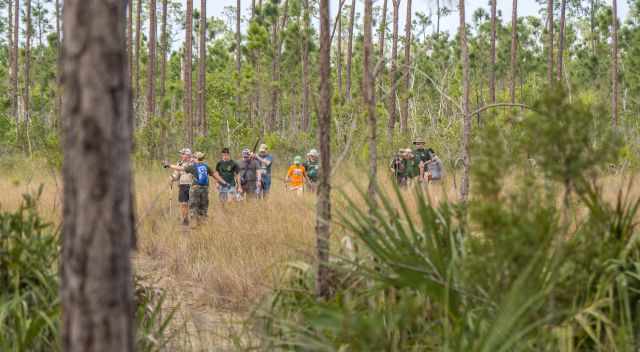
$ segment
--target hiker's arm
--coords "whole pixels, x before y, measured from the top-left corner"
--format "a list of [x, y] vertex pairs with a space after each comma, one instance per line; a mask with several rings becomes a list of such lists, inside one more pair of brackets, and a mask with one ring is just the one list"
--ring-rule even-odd
[[213, 175], [214, 179], [219, 183], [224, 185], [228, 185], [228, 184], [220, 175], [218, 171], [215, 171]]
[[273, 162], [267, 158], [263, 158], [256, 154], [255, 153], [255, 158], [262, 163], [267, 167]]

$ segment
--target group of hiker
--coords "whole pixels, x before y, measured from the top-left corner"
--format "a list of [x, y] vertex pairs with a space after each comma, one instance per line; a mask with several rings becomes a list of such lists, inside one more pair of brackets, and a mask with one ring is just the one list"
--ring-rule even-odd
[[430, 183], [441, 181], [443, 174], [443, 166], [441, 161], [432, 148], [426, 148], [426, 142], [422, 139], [417, 139], [413, 141], [414, 149], [406, 148], [401, 148], [393, 157], [390, 164], [390, 169], [394, 176], [394, 179], [400, 187], [406, 187], [412, 184], [414, 181]]
[[[221, 156], [214, 169], [211, 169], [205, 161], [205, 154], [201, 152], [192, 153], [190, 149], [186, 148], [180, 149], [180, 159], [175, 165], [163, 161], [163, 166], [174, 171], [170, 178], [172, 188], [174, 183], [178, 183], [178, 200], [183, 225], [189, 225], [189, 217], [190, 213], [199, 221], [207, 217], [209, 202], [209, 177], [213, 178], [217, 185], [220, 200], [224, 203], [234, 201], [264, 198], [269, 194], [272, 183], [272, 172], [273, 156], [269, 153], [267, 144], [261, 144], [257, 154], [246, 148], [241, 151], [241, 159], [236, 161], [232, 159], [228, 148], [222, 148]], [[307, 159], [303, 162], [302, 157], [296, 156], [286, 174], [285, 184], [288, 190], [300, 195], [307, 189], [315, 191], [318, 180], [318, 174], [320, 163], [318, 150], [312, 149], [307, 155]]]

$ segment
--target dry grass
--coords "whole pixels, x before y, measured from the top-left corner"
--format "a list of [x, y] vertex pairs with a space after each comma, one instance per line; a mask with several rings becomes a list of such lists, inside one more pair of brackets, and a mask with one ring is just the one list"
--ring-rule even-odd
[[[302, 198], [286, 192], [280, 177], [275, 178], [271, 196], [265, 201], [228, 204], [222, 207], [213, 189], [208, 222], [199, 227], [186, 231], [179, 224], [175, 190], [171, 192], [168, 185], [168, 174], [162, 169], [147, 168], [136, 173], [135, 181], [138, 227], [138, 249], [134, 255], [135, 271], [146, 278], [149, 283], [168, 290], [172, 304], [179, 305], [179, 321], [184, 322], [191, 336], [197, 336], [198, 346], [191, 346], [197, 349], [224, 340], [217, 337], [228, 335], [255, 302], [277, 284], [281, 265], [289, 261], [303, 259], [312, 260], [314, 251], [315, 195], [306, 193]], [[44, 186], [39, 205], [41, 213], [54, 224], [59, 224], [61, 212], [61, 177], [53, 172], [39, 172], [32, 164], [22, 168], [0, 175], [0, 209], [15, 209], [20, 203], [22, 194], [35, 192], [40, 185]], [[334, 193], [339, 200], [343, 195], [358, 199], [356, 185], [366, 187], [366, 175], [355, 173], [356, 168], [351, 167], [334, 178]], [[628, 177], [610, 176], [605, 181], [607, 198], [614, 200], [618, 189], [628, 184]], [[435, 188], [434, 199], [455, 199], [457, 193], [451, 176], [446, 183]], [[340, 201], [334, 201], [333, 211], [338, 217], [345, 212]], [[383, 171], [382, 188], [389, 192], [392, 184]], [[334, 238], [342, 236], [340, 226], [333, 226]], [[633, 186], [632, 193], [640, 195], [640, 187]], [[284, 174], [283, 170], [276, 170], [275, 176]], [[173, 210], [169, 205], [173, 197]], [[334, 248], [339, 246], [335, 240]]]

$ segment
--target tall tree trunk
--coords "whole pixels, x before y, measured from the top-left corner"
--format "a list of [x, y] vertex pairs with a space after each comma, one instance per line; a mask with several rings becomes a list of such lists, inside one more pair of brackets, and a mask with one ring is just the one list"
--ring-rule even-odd
[[440, 0], [436, 0], [436, 36], [439, 36], [440, 30], [441, 9], [440, 4]]
[[379, 31], [379, 44], [378, 42], [379, 50], [379, 59], [381, 63], [384, 60], [386, 32], [387, 22], [386, 23], [387, 18], [387, 14], [388, 0], [383, 0], [383, 3], [381, 17], [381, 21]]
[[367, 110], [369, 130], [369, 182], [367, 194], [369, 199], [372, 203], [375, 202], [377, 178], [377, 125], [376, 108], [375, 85], [375, 77], [372, 71], [373, 64], [372, 25], [372, 0], [364, 0], [364, 29], [363, 78], [364, 99]]
[[[310, 123], [309, 100], [310, 89], [309, 88], [309, 39], [310, 23], [309, 0], [303, 0], [303, 36], [302, 59], [302, 83], [303, 87], [302, 104], [302, 113], [301, 130], [308, 131]], [[341, 86], [341, 74], [340, 65], [341, 60], [340, 55], [340, 43], [338, 48], [338, 85]], [[338, 44], [340, 42], [341, 34], [339, 31], [338, 36]]]
[[461, 52], [462, 58], [461, 58], [463, 74], [463, 111], [464, 115], [462, 139], [463, 174], [461, 183], [460, 196], [462, 201], [466, 202], [469, 196], [470, 180], [470, 153], [471, 117], [469, 109], [470, 80], [469, 67], [469, 59], [465, 20], [465, 7], [464, 0], [459, 0], [459, 9], [460, 23], [459, 28], [460, 34]]
[[31, 0], [26, 0], [25, 4], [26, 26], [25, 54], [24, 73], [24, 104], [25, 120], [27, 131], [29, 130], [29, 126], [31, 122], [30, 103], [30, 86], [31, 82], [30, 75], [31, 51], [32, 26], [31, 11]]
[[161, 46], [160, 69], [160, 102], [159, 106], [161, 115], [163, 119], [163, 121], [166, 116], [164, 105], [164, 101], [166, 93], [166, 73], [167, 57], [169, 49], [168, 36], [167, 30], [168, 4], [168, 0], [162, 0], [162, 12], [161, 35]]
[[[197, 112], [199, 124], [198, 127], [198, 133], [202, 136], [207, 136], [208, 132], [207, 120], [205, 107], [206, 101], [206, 33], [207, 29], [206, 16], [206, 0], [201, 0], [200, 9], [200, 13], [199, 56], [198, 64], [199, 62], [198, 85], [198, 102], [197, 106], [198, 112]], [[238, 81], [239, 83], [239, 76]]]
[[316, 214], [316, 234], [318, 265], [316, 280], [316, 293], [319, 298], [327, 299], [330, 295], [329, 268], [329, 247], [331, 212], [331, 202], [330, 195], [331, 189], [330, 178], [331, 170], [330, 147], [330, 129], [331, 115], [330, 48], [331, 44], [330, 39], [329, 0], [320, 0], [320, 45], [319, 62], [320, 84], [320, 99], [318, 119], [318, 140], [321, 156], [321, 168], [319, 176], [318, 195]]
[[186, 9], [186, 18], [185, 41], [184, 48], [185, 52], [184, 63], [184, 82], [185, 86], [184, 91], [184, 117], [186, 125], [186, 135], [187, 145], [193, 146], [194, 138], [194, 121], [192, 111], [192, 37], [193, 29], [192, 31], [193, 17], [193, 0], [187, 0]]
[[518, 0], [513, 0], [512, 13], [512, 24], [511, 28], [512, 34], [511, 39], [511, 58], [510, 81], [510, 93], [511, 103], [514, 104], [515, 102], [517, 70], [517, 42], [518, 38], [517, 31], [517, 23], [518, 17], [517, 6]]
[[405, 82], [404, 83], [404, 91], [402, 94], [402, 99], [400, 107], [401, 119], [400, 124], [402, 133], [405, 134], [408, 132], [409, 108], [409, 99], [411, 83], [411, 50], [412, 34], [411, 36], [412, 26], [411, 18], [412, 10], [412, 0], [407, 0], [406, 9], [405, 35], [404, 54], [404, 70], [403, 68]]
[[141, 67], [141, 58], [140, 60], [141, 52], [141, 40], [142, 30], [141, 26], [142, 0], [137, 0], [136, 17], [135, 49], [135, 88], [133, 96], [133, 100], [136, 117], [138, 112], [138, 100], [140, 96], [141, 89], [140, 89]]
[[147, 122], [149, 122], [155, 117], [155, 90], [156, 68], [156, 41], [157, 31], [156, 8], [156, 0], [149, 0], [149, 34], [148, 43], [149, 41], [148, 49], [149, 51], [147, 83]]
[[340, 12], [337, 17], [337, 47], [336, 54], [337, 84], [338, 96], [342, 98], [343, 86], [343, 79], [342, 74], [343, 76], [342, 62], [343, 58], [342, 47], [342, 15]]
[[63, 119], [64, 132], [63, 147], [65, 157], [63, 162], [64, 202], [61, 263], [62, 349], [68, 352], [116, 351], [123, 352], [133, 351], [135, 347], [134, 296], [130, 253], [135, 244], [132, 175], [130, 160], [132, 148], [132, 110], [128, 80], [125, 32], [126, 1], [88, 0], [65, 0], [63, 11], [63, 80], [64, 84]]
[[393, 8], [393, 24], [392, 45], [390, 78], [390, 88], [388, 96], [387, 108], [389, 112], [388, 129], [388, 137], [391, 141], [397, 120], [396, 97], [397, 83], [397, 53], [398, 33], [399, 7], [402, 0], [392, 0]]
[[351, 100], [352, 74], [353, 48], [353, 37], [355, 22], [356, 0], [352, 0], [350, 14], [350, 18], [348, 35], [347, 52], [346, 73], [345, 88], [345, 92], [347, 100]]
[[554, 31], [555, 27], [554, 22], [554, 17], [553, 0], [547, 0], [547, 22], [548, 28], [547, 51], [548, 49], [547, 58], [547, 78], [549, 86], [553, 85], [554, 75], [553, 77], [554, 55]]
[[13, 58], [11, 74], [12, 74], [12, 113], [16, 121], [16, 130], [18, 130], [20, 122], [19, 113], [19, 40], [19, 35], [20, 29], [19, 25], [20, 9], [19, 0], [15, 0], [14, 4], [14, 8], [13, 49]]
[[618, 110], [618, 70], [619, 72], [618, 63], [618, 31], [617, 0], [612, 0], [612, 70], [612, 108], [612, 126], [617, 127], [619, 121]]
[[[14, 32], [13, 21], [14, 17], [13, 8], [13, 4], [12, 0], [9, 0], [7, 7], [8, 14], [7, 25], [7, 42], [8, 46], [9, 66], [9, 76], [8, 87], [12, 87], [13, 83], [14, 71], [14, 37], [13, 39]], [[14, 99], [13, 92], [10, 96], [10, 113], [15, 117], [14, 107], [17, 105]]]
[[561, 7], [559, 37], [558, 59], [557, 66], [557, 74], [556, 78], [558, 82], [562, 82], [563, 68], [564, 70], [563, 63], [564, 48], [565, 38], [565, 20], [566, 4], [566, 0], [561, 0]]
[[127, 1], [127, 18], [128, 22], [127, 35], [126, 41], [127, 39], [128, 62], [128, 66], [129, 86], [132, 87], [134, 82], [133, 79], [135, 67], [134, 64], [134, 58], [133, 53], [134, 49], [133, 36], [133, 7], [134, 5], [133, 0]]
[[494, 104], [496, 103], [496, 43], [497, 21], [497, 0], [491, 0], [491, 54], [490, 52], [491, 58], [490, 76], [489, 83], [489, 94], [491, 103]]
[[277, 129], [277, 123], [279, 119], [280, 101], [280, 64], [282, 40], [282, 35], [280, 34], [280, 30], [284, 30], [287, 21], [288, 11], [288, 0], [284, 0], [282, 21], [279, 25], [277, 15], [274, 21], [272, 31], [272, 42], [274, 46], [273, 51], [272, 70], [271, 75], [272, 73], [271, 107], [268, 124], [268, 129], [272, 131]]
[[241, 21], [241, 0], [237, 0], [236, 7], [236, 70], [237, 74], [236, 85], [236, 119], [239, 119], [238, 110], [240, 109], [241, 101], [241, 38], [241, 33], [240, 29]]
[[61, 65], [62, 55], [62, 37], [60, 21], [61, 14], [60, 13], [61, 8], [59, 0], [55, 0], [55, 13], [57, 46], [56, 75], [56, 87], [55, 91], [56, 93], [54, 111], [55, 109], [54, 117], [54, 121], [53, 125], [55, 129], [59, 126], [59, 122], [61, 118], [62, 96], [62, 92], [60, 88], [61, 84], [61, 75], [62, 69]]

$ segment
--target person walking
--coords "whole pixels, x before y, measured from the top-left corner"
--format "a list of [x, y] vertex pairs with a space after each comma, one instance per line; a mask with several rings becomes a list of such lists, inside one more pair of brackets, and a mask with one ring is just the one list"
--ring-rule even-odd
[[239, 168], [237, 164], [234, 160], [231, 160], [230, 153], [228, 148], [222, 148], [221, 159], [216, 165], [215, 170], [215, 175], [216, 179], [221, 180], [218, 187], [219, 193], [219, 198], [221, 202], [229, 202], [237, 198], [237, 196], [240, 192], [240, 181]]
[[192, 175], [193, 177], [193, 183], [191, 187], [190, 202], [190, 209], [192, 213], [196, 218], [198, 224], [202, 223], [207, 217], [209, 202], [209, 176], [215, 176], [211, 168], [204, 162], [205, 154], [201, 152], [196, 152], [194, 155], [195, 159], [194, 163], [185, 167], [174, 165], [168, 165], [169, 168], [179, 171], [183, 171]]
[[[172, 189], [174, 183], [178, 183], [178, 202], [183, 226], [189, 224], [189, 203], [190, 189], [193, 182], [193, 176], [190, 174], [180, 170], [175, 170], [170, 177], [170, 186]], [[186, 167], [192, 164], [192, 151], [188, 148], [184, 148], [180, 150], [180, 159], [176, 164], [177, 166]], [[168, 167], [167, 162], [164, 167]]]
[[425, 148], [426, 144], [424, 140], [420, 138], [416, 138], [413, 143], [415, 147], [413, 151], [417, 165], [420, 171], [419, 178], [420, 182], [424, 181], [428, 181], [425, 172], [426, 167], [428, 162], [431, 161], [432, 157], [434, 153], [433, 149], [429, 148]]
[[240, 178], [240, 186], [239, 191], [243, 199], [251, 198], [256, 199], [258, 198], [261, 185], [261, 176], [258, 171], [260, 166], [253, 153], [248, 148], [242, 149], [242, 159], [237, 162]]
[[307, 176], [309, 188], [311, 192], [315, 192], [317, 190], [317, 186], [319, 177], [320, 164], [319, 153], [316, 149], [311, 149], [307, 154], [307, 160], [303, 164]]
[[260, 144], [259, 151], [255, 158], [259, 163], [259, 168], [258, 172], [260, 173], [261, 181], [261, 191], [263, 196], [267, 196], [270, 190], [271, 186], [271, 173], [273, 160], [273, 156], [268, 153], [268, 146], [265, 144]]
[[307, 180], [307, 176], [305, 168], [302, 164], [302, 157], [297, 156], [294, 158], [294, 162], [288, 169], [286, 178], [287, 190], [295, 192], [297, 196], [303, 195], [304, 189], [305, 180]]
[[407, 179], [408, 181], [407, 172], [407, 162], [405, 156], [405, 149], [401, 148], [393, 157], [390, 164], [390, 169], [394, 176], [395, 181], [399, 187], [403, 187], [407, 186]]

